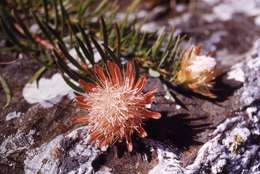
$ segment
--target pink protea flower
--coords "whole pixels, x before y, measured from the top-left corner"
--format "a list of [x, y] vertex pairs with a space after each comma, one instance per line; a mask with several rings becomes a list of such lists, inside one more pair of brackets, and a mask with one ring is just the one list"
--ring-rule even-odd
[[112, 144], [118, 141], [126, 140], [129, 151], [132, 151], [133, 147], [131, 137], [134, 132], [137, 132], [140, 137], [144, 137], [148, 135], [142, 127], [143, 121], [151, 118], [156, 119], [160, 119], [160, 113], [151, 111], [146, 108], [146, 106], [152, 103], [154, 96], [154, 90], [144, 93], [142, 92], [147, 79], [143, 76], [136, 81], [135, 78], [135, 74], [131, 63], [127, 64], [125, 72], [122, 75], [119, 66], [109, 61], [107, 63], [107, 71], [105, 71], [98, 65], [93, 65], [94, 73], [97, 79], [96, 83], [91, 83], [80, 81], [80, 85], [85, 89], [86, 94], [76, 97], [76, 102], [80, 108], [86, 111], [86, 115], [76, 117], [73, 123], [84, 123], [88, 125], [89, 137], [89, 143], [97, 143], [99, 147], [101, 147]]

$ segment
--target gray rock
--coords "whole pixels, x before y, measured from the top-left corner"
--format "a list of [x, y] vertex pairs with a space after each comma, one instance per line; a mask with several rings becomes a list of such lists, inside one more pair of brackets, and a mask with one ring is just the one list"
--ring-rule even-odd
[[[245, 81], [242, 88], [240, 88], [234, 95], [240, 96], [241, 110], [234, 113], [231, 118], [227, 118], [223, 123], [219, 124], [211, 136], [213, 137], [200, 148], [195, 159], [190, 165], [183, 167], [178, 159], [177, 155], [172, 150], [171, 152], [158, 146], [157, 150], [159, 155], [159, 164], [153, 168], [151, 174], [155, 170], [163, 174], [171, 173], [196, 174], [206, 174], [210, 173], [217, 174], [225, 173], [234, 174], [240, 173], [247, 174], [260, 174], [260, 146], [259, 142], [260, 136], [260, 51], [257, 49], [252, 51], [246, 56], [246, 60], [237, 66], [244, 72], [245, 77]], [[174, 160], [169, 159], [165, 160], [163, 164], [160, 162], [161, 154], [167, 154], [167, 156], [173, 156]], [[254, 48], [259, 48], [260, 42], [259, 41], [258, 46]], [[170, 166], [169, 168], [165, 168], [164, 166]]]
[[[73, 174], [89, 174], [93, 173], [92, 163], [98, 156], [102, 152], [94, 147], [87, 144], [86, 139], [87, 141], [86, 127], [81, 127], [66, 135], [60, 135], [56, 137], [51, 141], [42, 145], [38, 148], [27, 151], [27, 156], [24, 162], [25, 167], [24, 168], [26, 174], [32, 174], [36, 173], [49, 174], [49, 173], [58, 174], [68, 173]], [[110, 172], [106, 171], [107, 174]]]

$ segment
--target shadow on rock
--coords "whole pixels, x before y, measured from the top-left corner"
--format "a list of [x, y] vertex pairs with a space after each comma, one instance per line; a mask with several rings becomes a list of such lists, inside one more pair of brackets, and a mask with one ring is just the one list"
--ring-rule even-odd
[[[230, 84], [223, 83], [223, 79], [225, 75], [226, 77], [226, 73], [225, 73], [222, 75], [217, 77], [215, 81], [214, 88], [215, 89], [211, 91], [218, 97], [213, 99], [212, 99], [208, 97], [195, 93], [190, 90], [184, 89], [183, 87], [169, 83], [169, 82], [162, 79], [161, 79], [166, 86], [170, 89], [171, 89], [171, 95], [172, 95], [176, 98], [178, 94], [188, 98], [192, 98], [193, 96], [201, 99], [206, 100], [213, 102], [222, 102], [226, 100], [231, 96], [233, 95], [235, 91], [241, 87], [242, 87], [242, 83], [238, 84], [238, 82], [229, 81]], [[178, 104], [179, 104], [183, 106], [184, 105], [182, 102], [178, 101], [177, 100]]]
[[240, 83], [236, 81], [229, 80], [227, 85], [225, 82], [224, 84], [223, 79], [225, 78], [226, 74], [224, 74], [216, 78], [214, 88], [215, 89], [214, 92], [217, 97], [216, 101], [218, 102], [222, 102], [226, 100], [231, 96], [233, 96], [234, 92], [240, 88], [241, 86], [242, 88], [243, 83]]
[[[198, 145], [203, 144], [203, 143], [196, 140], [196, 137], [198, 133], [202, 132], [206, 129], [209, 128], [210, 124], [205, 122], [206, 117], [194, 118], [189, 118], [189, 114], [177, 114], [179, 115], [168, 116], [164, 116], [159, 120], [152, 120], [148, 122], [145, 126], [145, 130], [146, 129], [149, 136], [149, 138], [165, 143], [165, 144], [174, 146], [179, 148], [182, 149], [189, 147], [191, 145]], [[198, 122], [202, 122], [203, 123], [198, 123]]]

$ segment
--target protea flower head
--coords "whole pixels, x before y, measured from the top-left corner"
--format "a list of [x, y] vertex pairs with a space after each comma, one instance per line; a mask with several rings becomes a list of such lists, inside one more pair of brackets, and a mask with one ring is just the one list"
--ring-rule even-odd
[[74, 123], [83, 123], [88, 125], [89, 137], [89, 143], [95, 143], [100, 147], [112, 144], [118, 141], [126, 140], [129, 151], [132, 151], [133, 147], [131, 137], [134, 132], [137, 132], [140, 137], [145, 137], [147, 134], [142, 127], [143, 121], [151, 118], [156, 119], [160, 119], [160, 113], [148, 110], [146, 106], [152, 103], [154, 98], [154, 90], [148, 91], [147, 93], [143, 93], [143, 89], [147, 79], [142, 75], [137, 81], [135, 78], [135, 74], [131, 63], [127, 63], [126, 70], [122, 73], [120, 70], [119, 66], [109, 61], [107, 63], [107, 69], [105, 70], [96, 64], [93, 68], [97, 80], [95, 83], [91, 83], [80, 80], [80, 84], [86, 93], [76, 97], [76, 102], [81, 109], [86, 111], [86, 115], [78, 116], [74, 119]]
[[211, 98], [215, 98], [216, 97], [211, 91], [213, 87], [214, 80], [216, 76], [216, 65], [217, 65], [216, 61], [213, 57], [204, 55], [200, 55], [200, 48], [201, 47], [197, 46], [198, 47], [192, 46], [184, 52], [182, 59], [181, 58], [180, 68], [177, 74], [176, 82], [181, 85], [192, 90], [194, 92]]

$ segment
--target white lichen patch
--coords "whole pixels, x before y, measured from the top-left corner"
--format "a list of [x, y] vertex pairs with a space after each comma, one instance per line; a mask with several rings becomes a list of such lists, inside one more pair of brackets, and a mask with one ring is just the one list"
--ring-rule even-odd
[[201, 0], [210, 5], [214, 5], [220, 1], [218, 0]]
[[255, 23], [255, 25], [260, 26], [260, 15], [256, 17], [254, 21]]
[[36, 82], [26, 84], [23, 90], [23, 96], [27, 102], [31, 104], [40, 103], [42, 107], [46, 108], [51, 107], [55, 104], [59, 103], [64, 96], [68, 96], [69, 98], [73, 98], [74, 95], [72, 90], [66, 83], [62, 77], [63, 76], [59, 73], [55, 73], [50, 79], [42, 78], [39, 81], [39, 83], [38, 87]]
[[97, 174], [112, 174], [113, 172], [112, 173], [113, 169], [106, 166], [105, 166], [103, 167], [98, 171], [94, 173]]
[[141, 32], [143, 32], [152, 33], [157, 31], [162, 27], [160, 26], [156, 23], [154, 22], [149, 22], [151, 23], [147, 23], [143, 25], [142, 24], [141, 30], [140, 28]]
[[217, 126], [217, 127], [211, 135], [216, 136], [216, 135], [225, 131], [231, 128], [233, 125], [241, 120], [239, 117], [234, 117], [232, 118], [227, 118], [224, 122]]
[[35, 131], [34, 130], [30, 130], [29, 133], [23, 132], [25, 131], [18, 130], [16, 134], [12, 135], [9, 136], [5, 138], [3, 142], [1, 143], [0, 148], [0, 157], [7, 157], [11, 154], [17, 152], [19, 152], [26, 149], [30, 149], [28, 148], [35, 143], [34, 142], [33, 136], [35, 133]]
[[248, 60], [247, 66], [252, 69], [260, 69], [260, 55], [257, 55], [259, 56], [255, 58], [249, 61]]
[[227, 160], [225, 159], [221, 159], [217, 161], [216, 164], [217, 165], [212, 166], [211, 169], [212, 174], [217, 174], [222, 173], [223, 169], [227, 163]]
[[243, 87], [242, 92], [241, 94], [240, 92], [240, 101], [244, 106], [248, 106], [254, 102], [255, 100], [259, 100], [260, 96], [259, 90], [260, 88], [260, 82], [259, 77], [260, 77], [259, 73], [260, 67], [260, 39], [256, 40], [252, 49], [245, 55], [246, 59], [247, 60], [242, 62], [244, 66], [243, 67], [244, 72], [245, 70], [246, 78], [246, 82]]
[[257, 5], [257, 2], [254, 0], [230, 0], [228, 1], [224, 1], [215, 6], [214, 5], [213, 11], [215, 18], [225, 21], [230, 20], [235, 13], [242, 13], [248, 16], [255, 16], [260, 14], [260, 9]]
[[248, 113], [249, 120], [255, 124], [255, 125], [259, 125], [258, 126], [254, 126], [251, 128], [251, 132], [256, 135], [260, 136], [260, 111], [258, 111], [256, 107], [250, 107], [246, 109], [247, 115]]
[[116, 22], [121, 21], [126, 19], [127, 16], [127, 19], [129, 22], [134, 20], [134, 18], [135, 20], [137, 16], [135, 15], [137, 14], [132, 14], [131, 12], [128, 16], [126, 13], [122, 12], [118, 12], [116, 15], [114, 22]]
[[192, 16], [191, 13], [184, 13], [183, 15], [177, 16], [172, 19], [169, 19], [168, 22], [170, 26], [175, 27], [180, 24], [187, 22], [191, 19]]
[[221, 159], [217, 161], [216, 165], [212, 166], [211, 169], [212, 174], [217, 174], [222, 173], [223, 169], [226, 165], [227, 164], [227, 160], [225, 159]]
[[15, 112], [8, 113], [6, 116], [6, 121], [10, 121], [10, 120], [18, 118], [23, 115], [23, 113], [14, 111]]
[[59, 160], [54, 158], [55, 157], [53, 154], [56, 148], [57, 149], [59, 146], [59, 144], [63, 137], [63, 135], [59, 135], [50, 142], [42, 145], [38, 148], [31, 150], [27, 152], [27, 156], [24, 162], [24, 173], [27, 174], [31, 174], [40, 173], [44, 174], [51, 173], [58, 173], [58, 170]]
[[216, 145], [217, 147], [217, 143], [220, 137], [221, 136], [217, 136], [210, 140], [201, 147], [199, 151], [197, 156], [192, 164], [188, 165], [185, 169], [185, 174], [192, 174], [198, 172], [205, 161], [204, 160], [206, 155], [212, 155], [209, 153], [214, 153], [212, 154], [216, 153], [216, 151], [214, 152], [213, 149], [215, 150], [217, 150]]
[[256, 111], [257, 113], [257, 108], [255, 107], [250, 107], [246, 109], [246, 111], [250, 120], [256, 123], [259, 121], [259, 117], [258, 119], [254, 114]]
[[159, 174], [157, 173], [166, 174], [182, 174], [183, 172], [183, 170], [181, 166], [181, 162], [179, 160], [177, 155], [173, 152], [166, 148], [163, 148], [160, 144], [156, 144], [157, 148], [158, 160], [159, 160], [157, 165], [149, 171], [149, 174]]
[[[43, 174], [58, 173], [81, 174], [92, 174], [94, 171], [92, 163], [102, 152], [94, 147], [87, 143], [87, 127], [85, 126], [77, 129], [66, 135], [63, 134], [59, 135], [52, 140], [41, 145], [40, 147], [27, 151], [27, 156], [24, 162], [24, 170], [25, 174], [32, 174], [39, 173]], [[84, 130], [84, 135], [80, 135]], [[103, 173], [109, 173], [108, 171]]]
[[216, 43], [217, 45], [221, 40], [223, 37], [227, 35], [227, 32], [225, 31], [217, 31], [213, 33], [212, 34], [207, 40], [205, 43], [205, 48], [206, 46], [207, 50], [216, 51], [217, 49]]
[[227, 138], [222, 140], [222, 144], [226, 146], [230, 151], [231, 152], [237, 152], [239, 150], [240, 146], [242, 146], [246, 141], [250, 135], [250, 133], [249, 129], [245, 128], [237, 128], [233, 129], [227, 137]]
[[235, 67], [231, 69], [232, 70], [228, 72], [227, 75], [227, 80], [233, 80], [244, 83], [245, 81], [245, 76], [244, 72], [241, 67]]

